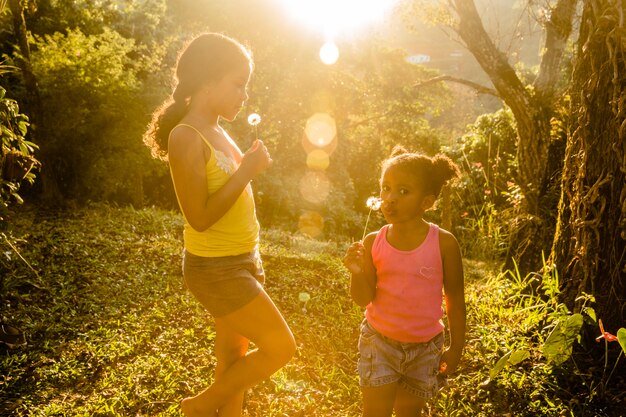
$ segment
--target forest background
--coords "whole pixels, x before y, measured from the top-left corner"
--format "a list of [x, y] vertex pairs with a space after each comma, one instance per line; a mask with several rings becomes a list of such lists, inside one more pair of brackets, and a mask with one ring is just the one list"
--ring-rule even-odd
[[[486, 335], [475, 335], [477, 345], [495, 343], [479, 372], [464, 382], [471, 387], [482, 376], [475, 399], [489, 396], [491, 406], [510, 413], [536, 402], [534, 414], [560, 415], [567, 399], [576, 399], [578, 405], [564, 409], [572, 415], [617, 415], [611, 404], [624, 399], [623, 354], [626, 349], [625, 319], [626, 163], [624, 156], [624, 5], [613, 1], [506, 1], [456, 2], [403, 1], [384, 19], [359, 31], [338, 34], [334, 40], [341, 55], [334, 65], [323, 64], [318, 54], [325, 40], [323, 32], [288, 14], [278, 0], [183, 1], [165, 0], [92, 1], [86, 0], [11, 0], [2, 5], [0, 43], [2, 50], [2, 178], [0, 216], [3, 224], [2, 317], [27, 327], [14, 312], [34, 301], [43, 284], [26, 277], [49, 268], [44, 255], [74, 239], [66, 234], [63, 218], [94, 216], [103, 221], [91, 227], [108, 228], [111, 209], [125, 220], [130, 206], [138, 217], [116, 226], [131, 229], [134, 222], [151, 224], [136, 243], [167, 224], [180, 228], [175, 215], [162, 213], [177, 209], [167, 166], [153, 159], [141, 140], [152, 110], [169, 96], [177, 50], [191, 37], [206, 30], [223, 32], [245, 42], [253, 51], [256, 65], [246, 109], [227, 129], [245, 150], [257, 135], [244, 116], [257, 112], [263, 119], [257, 130], [275, 159], [271, 171], [254, 182], [259, 221], [275, 240], [266, 249], [269, 255], [283, 253], [271, 245], [287, 240], [289, 248], [323, 247], [338, 258], [344, 243], [361, 238], [368, 213], [365, 200], [378, 192], [379, 165], [396, 143], [426, 154], [447, 153], [463, 169], [460, 181], [446, 191], [430, 218], [456, 233], [467, 259], [502, 266], [502, 274], [486, 266], [474, 275], [487, 279], [470, 288], [479, 303], [488, 302], [520, 328], [502, 342], [485, 341]], [[20, 410], [19, 396], [32, 373], [32, 357], [18, 361], [7, 352], [3, 393], [11, 409]], [[498, 414], [492, 409], [461, 411], [459, 390], [437, 406], [447, 414]], [[509, 372], [504, 387], [525, 387], [528, 397], [497, 398], [494, 381], [502, 371]], [[598, 345], [593, 339], [600, 334], [599, 317], [616, 337]], [[140, 414], [105, 402], [102, 413]], [[488, 328], [503, 317], [491, 311], [482, 316]], [[499, 306], [481, 291], [502, 292], [503, 304]], [[54, 268], [78, 272], [82, 266], [68, 263]], [[370, 230], [383, 224], [381, 216], [372, 216]], [[336, 261], [314, 257], [314, 261], [336, 267]], [[355, 393], [349, 389], [345, 403], [356, 404]], [[48, 227], [61, 228], [49, 237], [43, 237]], [[45, 395], [30, 400], [40, 402], [50, 405]], [[151, 410], [171, 407], [154, 402]], [[577, 384], [565, 378], [572, 371]]]

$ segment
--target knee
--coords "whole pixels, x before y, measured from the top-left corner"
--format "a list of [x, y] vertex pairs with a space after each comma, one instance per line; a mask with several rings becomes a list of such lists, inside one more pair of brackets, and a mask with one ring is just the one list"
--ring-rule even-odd
[[270, 356], [276, 367], [279, 368], [287, 364], [292, 359], [296, 352], [296, 345], [295, 340], [291, 332], [286, 332], [278, 337], [273, 338], [271, 345], [266, 350], [267, 355]]
[[215, 353], [218, 365], [228, 367], [245, 355], [248, 349], [248, 343], [242, 344], [233, 345], [229, 346], [216, 346]]

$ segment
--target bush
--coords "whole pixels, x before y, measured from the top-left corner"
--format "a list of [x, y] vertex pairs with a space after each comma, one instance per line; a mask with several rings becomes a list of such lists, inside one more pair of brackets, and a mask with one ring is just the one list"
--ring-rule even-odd
[[19, 112], [19, 107], [16, 101], [5, 97], [6, 90], [0, 86], [0, 142], [1, 146], [0, 153], [0, 225], [6, 222], [6, 216], [8, 207], [11, 202], [23, 203], [18, 193], [22, 182], [33, 183], [35, 178], [35, 172], [40, 164], [32, 153], [38, 147], [25, 139], [28, 126], [28, 118]]
[[45, 131], [40, 133], [43, 143], [61, 190], [66, 197], [84, 200], [107, 200], [119, 202], [140, 204], [143, 200], [142, 179], [144, 175], [167, 172], [166, 168], [151, 159], [141, 140], [149, 116], [145, 110], [143, 86], [136, 74], [144, 68], [142, 61], [131, 58], [137, 51], [134, 41], [125, 38], [114, 31], [106, 29], [99, 35], [86, 35], [78, 30], [71, 30], [67, 34], [57, 33], [36, 38], [32, 61], [34, 71], [38, 77], [45, 114]]
[[514, 180], [517, 171], [516, 160], [517, 138], [513, 117], [510, 109], [503, 109], [493, 113], [480, 116], [473, 125], [469, 126], [470, 133], [459, 138], [455, 144], [445, 150], [455, 160], [461, 169], [462, 175], [460, 180], [453, 189], [453, 218], [457, 233], [467, 255], [487, 256], [487, 258], [498, 258], [505, 252], [509, 223], [514, 216], [521, 201], [521, 194]]

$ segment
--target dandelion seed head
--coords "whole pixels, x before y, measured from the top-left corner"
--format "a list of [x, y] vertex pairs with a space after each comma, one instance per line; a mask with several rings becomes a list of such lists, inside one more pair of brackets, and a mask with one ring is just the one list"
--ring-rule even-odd
[[253, 113], [249, 115], [247, 120], [250, 125], [253, 126], [254, 126], [258, 125], [261, 121], [261, 117], [260, 115], [256, 113]]
[[382, 204], [382, 199], [377, 197], [369, 197], [366, 202], [367, 207], [371, 209], [372, 210], [379, 210]]

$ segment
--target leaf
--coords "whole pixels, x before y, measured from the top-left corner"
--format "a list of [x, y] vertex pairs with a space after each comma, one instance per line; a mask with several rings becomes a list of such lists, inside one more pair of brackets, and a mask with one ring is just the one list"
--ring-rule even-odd
[[580, 331], [583, 321], [583, 316], [577, 313], [571, 316], [566, 320], [559, 321], [548, 337], [543, 346], [542, 352], [545, 358], [551, 363], [558, 366], [567, 360], [571, 355], [573, 343], [576, 339]]
[[594, 320], [594, 322], [597, 322], [597, 319], [595, 311], [592, 307], [585, 307], [583, 310], [583, 312], [589, 316], [590, 318]]
[[496, 364], [490, 371], [490, 379], [494, 379], [501, 371], [505, 366], [512, 352], [508, 352], [508, 353], [504, 355], [498, 360]]
[[303, 302], [305, 303], [309, 301], [311, 297], [310, 296], [309, 294], [305, 292], [301, 292], [299, 295], [299, 301]]
[[528, 350], [524, 349], [520, 349], [513, 352], [510, 357], [507, 363], [510, 365], [516, 365], [525, 360], [529, 358], [530, 358], [530, 353]]
[[620, 328], [617, 333], [617, 335], [618, 341], [624, 352], [626, 355], [626, 328]]
[[525, 349], [511, 351], [502, 356], [497, 362], [495, 366], [490, 370], [490, 379], [494, 379], [502, 370], [505, 366], [510, 365], [516, 365], [526, 359], [530, 357], [530, 352]]

